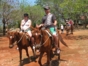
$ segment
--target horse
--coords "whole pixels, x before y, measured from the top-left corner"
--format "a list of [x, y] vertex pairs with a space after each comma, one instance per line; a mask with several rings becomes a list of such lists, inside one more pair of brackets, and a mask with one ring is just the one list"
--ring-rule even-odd
[[23, 48], [26, 52], [27, 57], [28, 55], [29, 63], [31, 60], [28, 53], [28, 47], [30, 46], [32, 50], [34, 55], [36, 54], [34, 54], [33, 45], [30, 43], [32, 42], [28, 40], [26, 34], [25, 33], [21, 33], [16, 31], [12, 32], [14, 31], [10, 31], [8, 32], [9, 44], [9, 48], [15, 47], [13, 46], [15, 45], [14, 42], [17, 41], [17, 45], [19, 49], [20, 59], [20, 66], [22, 63], [22, 50]]
[[74, 26], [72, 25], [66, 24], [65, 28], [66, 30], [66, 35], [69, 35], [70, 30], [72, 35], [73, 33]]
[[[42, 66], [41, 59], [45, 51], [47, 54], [47, 60], [48, 66], [50, 65], [51, 58], [52, 52], [52, 47], [53, 49], [52, 44], [53, 43], [52, 36], [51, 38], [47, 32], [47, 30], [42, 30], [36, 29], [35, 31], [34, 29], [34, 34], [32, 35], [36, 38], [33, 39], [35, 39], [35, 43], [39, 44], [40, 44], [40, 57], [38, 63], [39, 61], [40, 66]], [[59, 39], [58, 40], [58, 48], [59, 46], [59, 40], [66, 46], [67, 46], [65, 42], [63, 40], [61, 36], [60, 34], [59, 36], [59, 31], [57, 29]], [[60, 54], [58, 54], [58, 59], [60, 59]], [[49, 31], [49, 30], [48, 29], [48, 31]], [[35, 44], [35, 45], [36, 45], [37, 44]]]
[[40, 38], [42, 37], [41, 32], [38, 28], [34, 28], [34, 31], [33, 29], [32, 34], [34, 39], [35, 51], [36, 52], [37, 48], [39, 51], [40, 48], [42, 39]]

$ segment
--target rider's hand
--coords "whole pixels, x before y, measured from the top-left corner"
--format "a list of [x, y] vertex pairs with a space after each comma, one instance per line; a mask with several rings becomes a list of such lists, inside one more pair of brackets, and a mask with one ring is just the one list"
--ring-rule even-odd
[[44, 24], [40, 24], [40, 26], [44, 26]]
[[39, 27], [38, 23], [37, 25], [36, 23], [36, 27]]
[[39, 28], [45, 25], [43, 24], [39, 24], [41, 25], [36, 25], [37, 28]]
[[53, 24], [55, 27], [57, 25], [57, 21], [55, 20]]

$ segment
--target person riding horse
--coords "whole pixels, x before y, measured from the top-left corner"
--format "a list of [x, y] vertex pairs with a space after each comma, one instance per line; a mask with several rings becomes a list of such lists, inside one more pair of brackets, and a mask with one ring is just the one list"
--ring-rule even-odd
[[27, 36], [29, 40], [30, 38], [32, 45], [34, 45], [34, 38], [32, 37], [31, 28], [30, 30], [32, 22], [31, 21], [29, 18], [29, 16], [26, 12], [24, 15], [24, 18], [21, 22], [21, 26], [20, 24], [21, 31], [27, 33]]
[[50, 7], [49, 6], [45, 6], [44, 8], [46, 15], [43, 17], [42, 22], [40, 25], [36, 25], [38, 28], [43, 26], [47, 29], [49, 29], [55, 41], [56, 52], [59, 53], [60, 53], [60, 51], [58, 47], [58, 39], [57, 35], [56, 28], [55, 28], [57, 24], [57, 22], [56, 18], [54, 14], [50, 13]]
[[73, 20], [69, 19], [67, 21], [66, 19], [66, 24], [67, 36], [69, 32], [69, 30], [71, 30], [71, 34], [73, 34], [74, 24]]

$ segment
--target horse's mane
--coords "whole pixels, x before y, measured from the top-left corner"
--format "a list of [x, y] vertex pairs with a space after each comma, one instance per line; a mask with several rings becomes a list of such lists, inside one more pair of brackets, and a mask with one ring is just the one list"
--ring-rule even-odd
[[45, 31], [47, 30], [41, 30], [41, 31], [42, 36], [46, 37], [44, 36], [49, 36], [47, 32]]
[[18, 28], [13, 28], [9, 29], [9, 32], [20, 32], [20, 29]]

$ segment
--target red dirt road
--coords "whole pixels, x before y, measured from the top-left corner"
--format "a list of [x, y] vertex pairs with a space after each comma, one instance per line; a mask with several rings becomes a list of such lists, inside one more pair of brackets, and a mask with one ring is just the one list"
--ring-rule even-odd
[[[62, 34], [63, 38], [69, 47], [68, 48], [64, 46], [61, 44], [61, 48], [60, 46], [61, 50], [61, 59], [59, 63], [56, 59], [57, 59], [57, 56], [54, 56], [54, 58], [52, 58], [52, 65], [50, 66], [88, 66], [88, 62], [87, 64], [88, 60], [88, 50], [87, 52], [88, 48], [88, 30], [78, 30], [80, 31], [76, 31], [75, 30], [74, 35], [65, 36], [65, 34]], [[7, 37], [0, 37], [0, 66], [18, 66], [19, 64], [19, 54], [17, 49], [16, 51], [16, 45], [14, 48], [10, 49], [9, 46], [9, 42]], [[23, 51], [23, 55], [22, 53], [23, 57], [23, 64], [24, 62], [23, 66], [39, 66], [38, 62], [34, 62], [34, 61], [30, 63], [29, 63], [26, 55], [24, 49]], [[46, 60], [46, 55], [44, 55], [42, 60], [43, 64], [45, 64], [47, 59]], [[31, 57], [33, 55], [31, 50], [29, 47], [29, 53]], [[38, 58], [35, 60], [38, 61]]]

